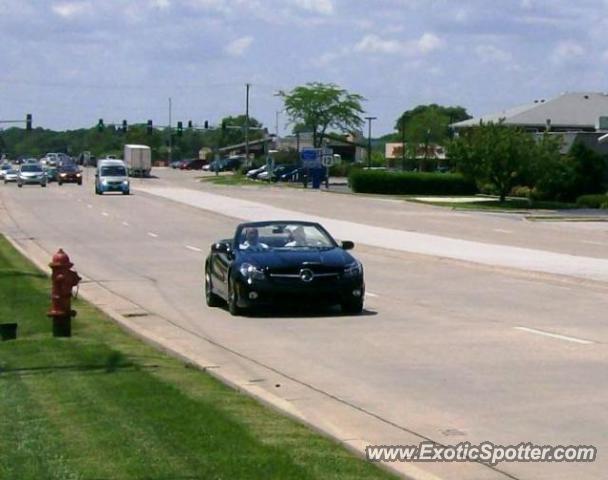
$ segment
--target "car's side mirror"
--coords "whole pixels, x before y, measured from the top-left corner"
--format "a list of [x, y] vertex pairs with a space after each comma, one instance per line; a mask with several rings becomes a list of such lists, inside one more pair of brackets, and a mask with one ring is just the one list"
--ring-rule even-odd
[[354, 242], [350, 241], [342, 241], [341, 244], [341, 248], [344, 250], [350, 250], [354, 248]]
[[211, 247], [211, 251], [214, 253], [227, 253], [231, 250], [230, 249], [229, 245], [226, 243], [214, 243]]

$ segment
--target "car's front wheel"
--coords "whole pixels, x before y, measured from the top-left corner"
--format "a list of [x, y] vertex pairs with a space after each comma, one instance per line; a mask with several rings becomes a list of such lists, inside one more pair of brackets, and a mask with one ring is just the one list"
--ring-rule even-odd
[[238, 316], [242, 314], [243, 312], [242, 308], [238, 305], [239, 298], [238, 295], [238, 291], [234, 284], [233, 280], [229, 280], [228, 285], [228, 309], [231, 315]]
[[212, 281], [209, 273], [206, 267], [205, 274], [205, 284], [204, 286], [205, 290], [205, 294], [206, 304], [210, 307], [216, 307], [220, 305], [221, 301], [220, 297], [213, 293], [212, 285]]
[[21, 188], [23, 187], [23, 184], [19, 183], [18, 182], [18, 187]]
[[342, 313], [353, 315], [360, 314], [363, 310], [363, 298], [355, 298], [353, 299], [346, 300], [341, 303]]

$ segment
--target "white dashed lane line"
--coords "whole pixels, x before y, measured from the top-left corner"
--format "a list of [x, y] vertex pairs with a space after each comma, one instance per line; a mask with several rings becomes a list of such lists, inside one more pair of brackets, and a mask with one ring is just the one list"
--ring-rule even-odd
[[122, 224], [123, 226], [128, 227], [129, 225], [129, 223], [125, 221], [123, 221]]
[[198, 252], [202, 252], [203, 250], [193, 246], [189, 245], [185, 245], [185, 249], [186, 248], [192, 251]]
[[497, 228], [498, 229], [493, 229], [494, 232], [507, 234], [511, 234], [512, 232], [513, 231], [509, 230]]
[[158, 234], [152, 232], [148, 232], [147, 235], [153, 238], [158, 238]]
[[595, 342], [574, 337], [567, 336], [543, 331], [521, 326], [513, 327], [517, 330], [533, 334], [544, 336], [561, 340], [585, 345], [594, 344]]
[[106, 212], [102, 212], [101, 215], [107, 217], [110, 215]]
[[376, 298], [380, 295], [370, 292], [365, 292], [365, 295], [371, 298]]

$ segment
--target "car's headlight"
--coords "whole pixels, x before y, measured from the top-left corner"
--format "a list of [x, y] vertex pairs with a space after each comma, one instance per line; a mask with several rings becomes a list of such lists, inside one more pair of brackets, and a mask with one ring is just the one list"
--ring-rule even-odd
[[264, 271], [251, 264], [247, 263], [242, 263], [239, 270], [242, 275], [249, 280], [256, 279], [265, 279]]
[[124, 180], [122, 183], [124, 184], [122, 185], [128, 185], [129, 183], [129, 181], [128, 180]]
[[79, 173], [77, 173], [76, 176], [76, 177], [80, 178], [78, 177], [81, 177], [81, 174]]
[[102, 179], [101, 183], [105, 185], [109, 182], [105, 179]]
[[363, 272], [363, 268], [361, 263], [357, 261], [354, 262], [345, 266], [344, 271], [344, 276], [347, 277], [355, 277], [360, 276]]

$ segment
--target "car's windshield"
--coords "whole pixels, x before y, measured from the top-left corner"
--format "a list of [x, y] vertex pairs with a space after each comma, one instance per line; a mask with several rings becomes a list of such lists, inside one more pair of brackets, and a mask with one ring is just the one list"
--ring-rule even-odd
[[126, 172], [124, 167], [120, 166], [105, 166], [101, 167], [101, 175], [104, 176], [126, 176]]
[[238, 247], [240, 250], [261, 251], [307, 249], [321, 249], [334, 248], [335, 244], [329, 236], [317, 226], [313, 224], [287, 223], [276, 223], [272, 224], [259, 226], [245, 226], [240, 232], [238, 242]]
[[60, 169], [61, 172], [67, 172], [69, 173], [76, 172], [80, 169], [75, 165], [73, 164], [69, 164], [67, 165], [63, 165]]
[[4, 165], [0, 166], [0, 169], [5, 170], [9, 170], [13, 167], [9, 164], [2, 164]]
[[41, 166], [39, 165], [32, 164], [22, 165], [21, 170], [23, 172], [42, 172], [43, 170]]

